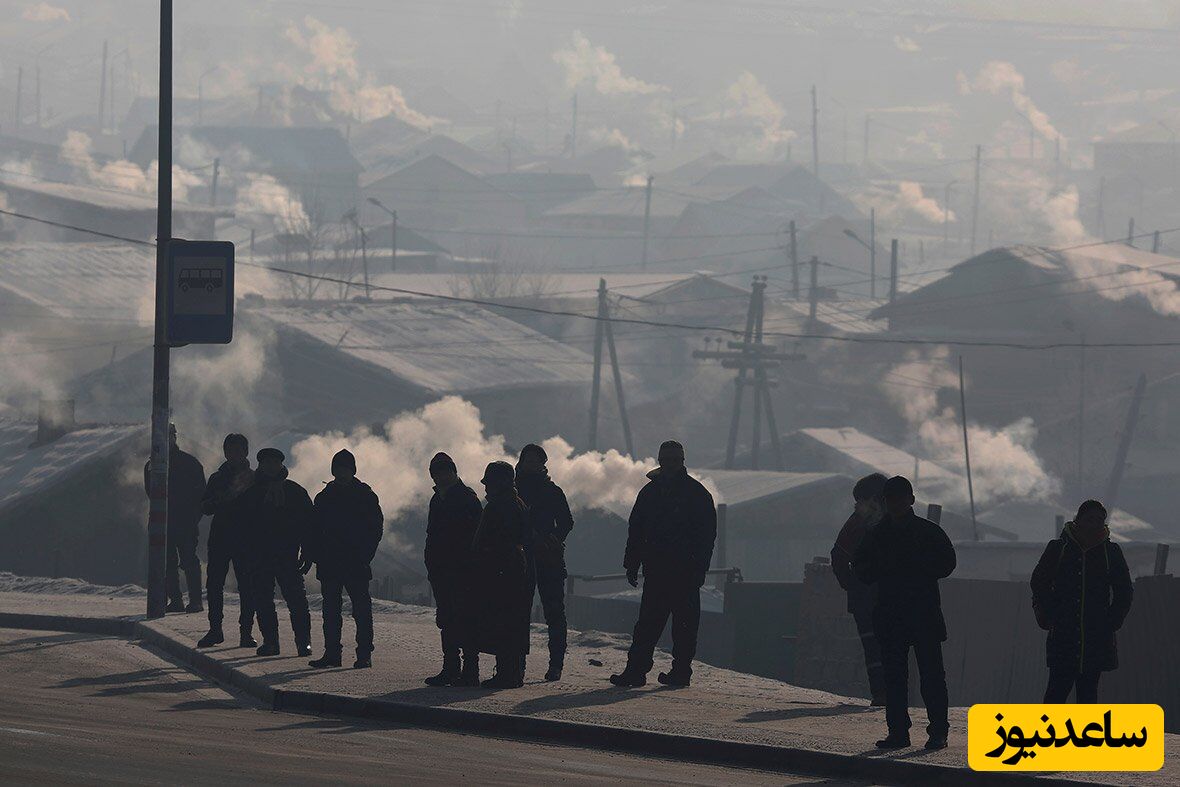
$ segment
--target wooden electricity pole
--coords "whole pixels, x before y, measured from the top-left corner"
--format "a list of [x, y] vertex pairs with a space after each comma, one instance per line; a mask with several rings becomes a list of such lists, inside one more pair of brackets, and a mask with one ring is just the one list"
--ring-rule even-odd
[[1147, 383], [1146, 374], [1141, 372], [1137, 382], [1125, 424], [1121, 434], [1114, 464], [1107, 486], [1103, 500], [1109, 511], [1114, 509], [1125, 470], [1129, 452], [1134, 436]]
[[973, 488], [973, 483], [970, 459], [965, 393], [963, 362], [962, 356], [959, 356], [959, 375], [962, 425], [966, 471], [973, 532], [973, 540], [979, 541], [979, 535], [975, 507]]
[[792, 294], [794, 299], [798, 300], [800, 296], [800, 285], [799, 266], [797, 248], [797, 241], [796, 224], [794, 220], [789, 221], [789, 262], [791, 266], [792, 274]]
[[[751, 446], [751, 469], [759, 469], [762, 421], [765, 416], [773, 453], [773, 469], [782, 469], [782, 451], [770, 391], [775, 384], [767, 378], [766, 369], [780, 366], [781, 362], [802, 359], [801, 355], [783, 352], [776, 346], [763, 343], [764, 294], [767, 286], [767, 276], [755, 276], [753, 282], [743, 340], [727, 342], [726, 349], [693, 351], [694, 358], [720, 360], [723, 368], [736, 370], [734, 401], [726, 457], [725, 469], [733, 469], [745, 387], [752, 384], [754, 389], [753, 440]], [[747, 378], [751, 372], [754, 379]]]
[[611, 325], [606, 283], [605, 279], [600, 279], [598, 291], [598, 307], [597, 311], [590, 411], [589, 444], [590, 450], [597, 450], [603, 340], [606, 340], [622, 427], [625, 445], [628, 455], [634, 456], [632, 436], [625, 401], [623, 382]]
[[641, 270], [646, 270], [648, 259], [650, 231], [650, 224], [652, 193], [654, 176], [648, 175], [646, 182], [645, 195], [645, 203], [643, 227], [643, 242], [642, 249]]
[[978, 144], [976, 147], [974, 179], [970, 247], [970, 255], [974, 256], [976, 249], [979, 210], [980, 202], [980, 186], [981, 164], [982, 147]]

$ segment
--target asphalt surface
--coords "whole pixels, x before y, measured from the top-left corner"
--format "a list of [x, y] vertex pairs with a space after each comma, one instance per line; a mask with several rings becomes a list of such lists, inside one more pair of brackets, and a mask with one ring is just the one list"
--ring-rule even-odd
[[168, 783], [198, 784], [251, 782], [279, 784], [374, 783], [583, 784], [614, 783], [844, 785], [850, 782], [717, 767], [481, 736], [274, 712], [200, 678], [133, 642], [87, 635], [0, 629], [0, 782], [29, 784]]

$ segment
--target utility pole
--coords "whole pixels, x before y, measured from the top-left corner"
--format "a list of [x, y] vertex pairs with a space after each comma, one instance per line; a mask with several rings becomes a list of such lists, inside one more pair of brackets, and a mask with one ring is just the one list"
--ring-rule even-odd
[[646, 182], [645, 197], [645, 204], [643, 230], [643, 239], [641, 269], [645, 271], [648, 263], [648, 258], [650, 227], [651, 205], [654, 176], [648, 175]]
[[812, 256], [810, 262], [810, 282], [809, 305], [809, 331], [815, 331], [817, 320], [818, 292], [818, 273], [819, 261], [817, 256]]
[[812, 85], [811, 90], [812, 118], [812, 141], [813, 169], [815, 177], [819, 180], [819, 151], [818, 128], [818, 111], [817, 90], [815, 85]]
[[571, 144], [571, 158], [577, 158], [577, 142], [578, 120], [578, 96], [575, 91], [572, 100]]
[[1096, 213], [1096, 223], [1099, 237], [1104, 239], [1106, 234], [1105, 225], [1104, 200], [1105, 196], [1105, 185], [1106, 179], [1104, 175], [1100, 177]]
[[870, 144], [870, 132], [871, 116], [866, 114], [864, 124], [863, 155], [863, 163], [867, 164], [869, 160]]
[[774, 456], [774, 469], [782, 469], [781, 446], [769, 390], [774, 384], [766, 377], [766, 369], [779, 366], [782, 361], [801, 360], [801, 355], [783, 352], [773, 345], [766, 345], [761, 341], [764, 310], [764, 292], [767, 286], [767, 276], [755, 276], [752, 287], [743, 341], [727, 342], [727, 349], [693, 351], [693, 358], [720, 360], [723, 368], [736, 369], [734, 402], [726, 454], [726, 469], [733, 469], [744, 389], [750, 383], [746, 373], [753, 372], [755, 414], [753, 419], [754, 429], [751, 457], [752, 469], [758, 469], [761, 437], [761, 416], [765, 414]]
[[391, 211], [391, 271], [396, 272], [397, 268], [397, 244], [398, 222], [398, 215], [396, 210]]
[[35, 104], [36, 126], [39, 130], [42, 126], [42, 112], [41, 89], [41, 72], [39, 64], [35, 67]]
[[210, 205], [216, 208], [217, 202], [217, 196], [219, 180], [220, 162], [220, 157], [215, 157], [213, 164], [211, 183]]
[[19, 133], [22, 121], [22, 109], [23, 85], [23, 66], [18, 66], [17, 89], [16, 93], [15, 112], [14, 124], [16, 132]]
[[[161, 0], [159, 76], [157, 241], [156, 264], [155, 321], [153, 363], [153, 384], [149, 489], [147, 618], [164, 617], [167, 600], [165, 580], [168, 521], [168, 486], [170, 450], [169, 419], [170, 348], [167, 342], [166, 321], [168, 283], [167, 270], [168, 248], [172, 231], [172, 0]], [[106, 46], [104, 42], [104, 83]]]
[[100, 80], [99, 125], [99, 132], [104, 134], [105, 128], [105, 121], [107, 98], [107, 80], [108, 58], [108, 42], [104, 39], [102, 54], [102, 70]]
[[1129, 220], [1127, 237], [1126, 241], [1126, 245], [1133, 248], [1134, 247], [1135, 227], [1135, 221], [1133, 216]]
[[978, 144], [976, 148], [974, 178], [974, 190], [972, 210], [970, 249], [971, 256], [975, 256], [976, 248], [979, 209], [980, 197], [980, 186], [981, 164], [982, 147]]
[[1137, 381], [1132, 400], [1116, 453], [1116, 457], [1103, 499], [1106, 506], [1113, 511], [1115, 507], [1119, 491], [1126, 466], [1126, 462], [1134, 436], [1147, 383], [1146, 374], [1142, 372]]
[[113, 57], [110, 64], [108, 101], [109, 115], [109, 128], [114, 132], [117, 128], [115, 111], [116, 97], [116, 86], [115, 73], [116, 65]]
[[367, 257], [367, 234], [363, 227], [360, 225], [358, 220], [356, 224], [360, 237], [361, 242], [362, 262], [365, 292], [366, 299], [370, 298], [370, 291], [369, 268]]
[[606, 282], [604, 278], [600, 278], [598, 293], [593, 374], [591, 396], [590, 411], [589, 450], [597, 450], [598, 413], [599, 413], [603, 340], [605, 336], [614, 381], [616, 396], [627, 454], [634, 457], [634, 451], [631, 430], [626, 408], [622, 376], [612, 330]]
[[792, 292], [793, 298], [797, 301], [800, 297], [800, 284], [799, 265], [797, 249], [797, 241], [796, 222], [790, 219], [789, 226], [789, 262], [791, 266], [792, 274]]
[[871, 299], [875, 299], [876, 295], [876, 230], [875, 207], [870, 207], [870, 224], [869, 231], [870, 239], [869, 243], [870, 265], [870, 295]]
[[601, 365], [602, 349], [606, 319], [606, 283], [604, 278], [600, 278], [598, 290], [597, 313], [595, 328], [594, 356], [590, 405], [590, 417], [588, 447], [592, 451], [597, 450], [597, 434], [601, 375]]
[[1160, 242], [1161, 234], [1159, 230], [1153, 231], [1152, 254], [1159, 253], [1160, 246]]
[[896, 300], [898, 273], [898, 239], [891, 239], [890, 279], [889, 296], [889, 302], [892, 303]]
[[974, 501], [973, 484], [970, 460], [969, 445], [965, 399], [965, 389], [962, 356], [959, 356], [959, 374], [962, 424], [967, 479], [974, 541], [979, 541], [979, 535]]

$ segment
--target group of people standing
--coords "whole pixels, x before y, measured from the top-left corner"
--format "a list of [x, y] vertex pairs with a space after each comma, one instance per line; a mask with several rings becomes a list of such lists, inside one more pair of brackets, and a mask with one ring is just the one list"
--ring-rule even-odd
[[[910, 746], [908, 702], [908, 658], [912, 647], [919, 672], [921, 696], [928, 712], [928, 750], [947, 747], [949, 701], [941, 649], [948, 636], [937, 582], [953, 573], [957, 559], [952, 543], [938, 524], [914, 514], [914, 491], [908, 479], [873, 474], [859, 480], [852, 491], [856, 507], [839, 534], [830, 555], [833, 572], [843, 588], [863, 646], [872, 704], [886, 707], [887, 736], [875, 744], [883, 750]], [[1048, 683], [1044, 697], [1045, 703], [1063, 703], [1075, 687], [1077, 702], [1096, 703], [1099, 674], [1117, 668], [1116, 634], [1131, 607], [1132, 585], [1129, 570], [1119, 546], [1110, 540], [1106, 508], [1092, 499], [1081, 505], [1075, 518], [1048, 544], [1032, 575], [1033, 607], [1038, 625], [1047, 632]]]
[[[276, 583], [288, 608], [298, 655], [311, 655], [311, 619], [303, 577], [315, 566], [323, 595], [324, 656], [308, 663], [315, 668], [342, 666], [342, 594], [348, 593], [357, 630], [356, 668], [371, 667], [373, 632], [370, 565], [383, 535], [383, 518], [377, 494], [358, 478], [355, 457], [343, 449], [332, 458], [332, 480], [312, 500], [306, 490], [288, 477], [284, 454], [276, 448], [263, 448], [251, 469], [247, 437], [230, 433], [223, 442], [225, 461], [206, 482], [200, 462], [179, 448], [171, 427], [167, 580], [170, 612], [201, 612], [200, 562], [195, 554], [201, 515], [212, 515], [208, 544], [207, 594], [210, 630], [197, 643], [202, 649], [223, 643], [224, 584], [232, 567], [240, 594], [239, 647], [255, 647], [260, 657], [280, 654], [274, 591]], [[441, 639], [442, 669], [424, 681], [431, 686], [522, 687], [530, 644], [530, 619], [535, 595], [539, 594], [548, 632], [547, 682], [561, 680], [567, 647], [565, 543], [575, 524], [564, 492], [548, 475], [546, 450], [532, 443], [521, 450], [515, 467], [501, 460], [488, 464], [483, 473], [484, 501], [460, 478], [455, 462], [445, 452], [434, 455], [427, 469], [435, 487], [429, 505], [424, 557]], [[700, 616], [700, 591], [710, 566], [716, 534], [716, 509], [706, 488], [686, 472], [683, 446], [670, 440], [659, 448], [659, 465], [639, 493], [630, 517], [624, 563], [630, 585], [638, 586], [641, 569], [645, 577], [639, 614], [625, 670], [609, 679], [619, 687], [644, 686], [659, 637], [672, 618], [673, 666], [658, 679], [670, 687], [690, 684]], [[495, 674], [480, 681], [479, 654], [495, 656]], [[190, 601], [186, 607], [179, 583], [179, 570], [185, 571]], [[262, 636], [261, 646], [252, 637], [255, 618]]]
[[[168, 612], [201, 612], [200, 562], [195, 553], [201, 516], [212, 515], [208, 540], [206, 592], [210, 630], [197, 643], [202, 649], [223, 643], [224, 585], [231, 567], [240, 592], [239, 647], [255, 648], [259, 657], [281, 654], [274, 591], [276, 583], [288, 608], [297, 655], [311, 656], [311, 617], [303, 578], [314, 566], [323, 592], [324, 656], [309, 663], [314, 667], [341, 666], [342, 593], [348, 592], [357, 629], [356, 669], [372, 666], [373, 633], [369, 567], [383, 535], [383, 517], [376, 494], [356, 477], [356, 459], [345, 449], [334, 455], [331, 466], [332, 478], [313, 500], [304, 488], [289, 478], [283, 453], [275, 448], [264, 448], [256, 454], [257, 466], [251, 469], [247, 437], [233, 433], [223, 439], [224, 462], [206, 483], [200, 462], [177, 446], [175, 426], [170, 433], [169, 521], [166, 581], [169, 595]], [[187, 607], [181, 594], [178, 568], [185, 572], [189, 596]], [[252, 636], [255, 619], [262, 638], [261, 646]]]

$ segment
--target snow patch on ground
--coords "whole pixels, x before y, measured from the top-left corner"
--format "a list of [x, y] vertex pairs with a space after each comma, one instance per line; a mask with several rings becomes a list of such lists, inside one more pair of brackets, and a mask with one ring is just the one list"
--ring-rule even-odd
[[86, 595], [116, 597], [146, 597], [146, 590], [138, 585], [128, 584], [118, 586], [98, 585], [74, 578], [23, 577], [7, 572], [0, 572], [0, 592], [14, 592], [71, 595]]

